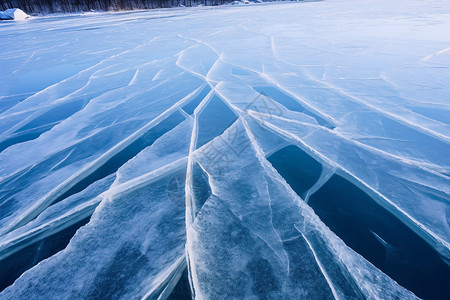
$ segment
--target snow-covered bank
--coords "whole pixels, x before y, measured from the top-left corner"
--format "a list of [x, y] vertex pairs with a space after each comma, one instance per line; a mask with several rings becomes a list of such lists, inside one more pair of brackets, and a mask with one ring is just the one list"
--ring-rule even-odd
[[[152, 0], [148, 1], [128, 0], [83, 0], [49, 1], [29, 0], [25, 1], [21, 0], [11, 0], [0, 4], [0, 8], [5, 10], [12, 7], [21, 7], [28, 13], [32, 15], [44, 15], [66, 13], [95, 12], [108, 11], [124, 11], [143, 10], [163, 8], [186, 7], [211, 6], [219, 6], [229, 4], [251, 4], [264, 2], [261, 0], [189, 0]], [[273, 1], [281, 1], [279, 0], [270, 0]]]

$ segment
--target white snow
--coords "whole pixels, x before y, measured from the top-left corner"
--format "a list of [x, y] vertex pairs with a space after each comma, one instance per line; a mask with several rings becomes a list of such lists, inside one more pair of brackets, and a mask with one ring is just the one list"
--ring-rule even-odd
[[[447, 1], [330, 0], [326, 1], [188, 8], [33, 18], [26, 22], [0, 22], [0, 189], [0, 259], [71, 225], [93, 212], [90, 223], [79, 229], [66, 248], [28, 270], [0, 295], [2, 299], [33, 298], [93, 298], [98, 297], [131, 299], [168, 293], [187, 264], [191, 286], [197, 298], [273, 299], [326, 298], [410, 299], [415, 296], [350, 248], [323, 223], [306, 201], [334, 174], [340, 174], [371, 195], [382, 206], [421, 237], [443, 257], [450, 260], [450, 100], [450, 34], [450, 6]], [[266, 158], [286, 145], [296, 145], [320, 163], [325, 171], [302, 200]], [[81, 192], [60, 200], [61, 196], [80, 185], [87, 185]]]
[[11, 8], [13, 9], [8, 9], [2, 12], [1, 10], [0, 13], [0, 20], [24, 20], [30, 17], [24, 12], [20, 9], [16, 8]]

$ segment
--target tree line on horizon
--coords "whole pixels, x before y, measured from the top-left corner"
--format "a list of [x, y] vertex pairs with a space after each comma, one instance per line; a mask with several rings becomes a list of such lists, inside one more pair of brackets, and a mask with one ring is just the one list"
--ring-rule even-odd
[[198, 5], [213, 6], [229, 3], [235, 0], [2, 0], [0, 3], [0, 10], [4, 10], [12, 8], [18, 8], [29, 14], [63, 13], [99, 11], [114, 11], [127, 10], [144, 9], [165, 8], [183, 6], [189, 7]]

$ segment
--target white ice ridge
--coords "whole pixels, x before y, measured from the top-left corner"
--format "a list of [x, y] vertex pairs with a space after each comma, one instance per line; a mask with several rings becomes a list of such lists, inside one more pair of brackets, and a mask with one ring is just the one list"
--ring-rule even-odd
[[[404, 299], [422, 297], [421, 291], [381, 263], [375, 263], [352, 246], [314, 206], [314, 201], [337, 177], [348, 181], [431, 250], [448, 269], [450, 259], [450, 66], [450, 22], [449, 1], [408, 0], [397, 3], [386, 0], [327, 0], [310, 2], [191, 8], [30, 18], [27, 22], [1, 22], [0, 27], [0, 279], [0, 299], [106, 298], [125, 299], [170, 299], [181, 292], [199, 299], [362, 299]], [[313, 170], [296, 169], [289, 174], [270, 159], [292, 146], [320, 168], [316, 177]], [[366, 232], [374, 238], [388, 266], [393, 241], [371, 227]], [[49, 253], [44, 246], [66, 234], [68, 241]], [[302, 163], [300, 158], [286, 156], [287, 168]], [[410, 257], [403, 252], [395, 252], [393, 257]], [[4, 270], [16, 270], [15, 278]]]

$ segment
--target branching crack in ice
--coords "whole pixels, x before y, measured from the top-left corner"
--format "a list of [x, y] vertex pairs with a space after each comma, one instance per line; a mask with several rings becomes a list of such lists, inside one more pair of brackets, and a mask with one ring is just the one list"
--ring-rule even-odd
[[450, 24], [450, 9], [442, 2], [408, 0], [408, 5], [384, 1], [364, 0], [356, 7], [347, 0], [255, 5], [243, 7], [195, 8], [35, 18], [23, 23], [1, 23], [0, 132], [0, 299], [46, 299], [91, 298], [114, 299], [371, 299], [445, 299], [450, 297], [450, 118], [449, 89], [446, 78], [450, 78], [449, 38], [441, 34]]

